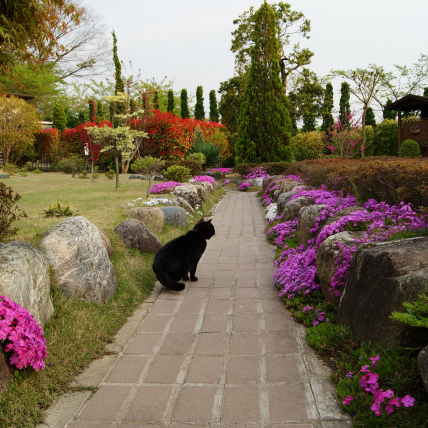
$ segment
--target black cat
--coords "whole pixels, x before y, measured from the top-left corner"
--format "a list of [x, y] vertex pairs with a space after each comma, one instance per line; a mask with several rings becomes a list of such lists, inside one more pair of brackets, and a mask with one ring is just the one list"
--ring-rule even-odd
[[167, 288], [177, 291], [182, 291], [186, 285], [177, 281], [181, 280], [188, 280], [190, 275], [190, 281], [197, 281], [198, 279], [195, 274], [199, 260], [206, 248], [206, 240], [211, 238], [215, 233], [215, 229], [210, 220], [206, 221], [202, 218], [194, 227], [191, 231], [187, 232], [186, 234], [174, 239], [163, 246], [155, 256], [153, 265], [153, 269], [159, 282]]

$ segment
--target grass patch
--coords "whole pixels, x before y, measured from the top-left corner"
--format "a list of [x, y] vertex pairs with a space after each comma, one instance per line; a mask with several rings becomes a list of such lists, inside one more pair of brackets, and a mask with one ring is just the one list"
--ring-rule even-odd
[[[71, 380], [86, 368], [90, 362], [106, 353], [105, 345], [112, 341], [117, 332], [138, 305], [149, 296], [155, 281], [155, 276], [151, 268], [154, 256], [125, 246], [113, 231], [114, 227], [126, 219], [126, 205], [137, 198], [145, 199], [148, 181], [130, 180], [126, 174], [120, 176], [120, 189], [115, 191], [115, 183], [103, 176], [93, 183], [87, 180], [82, 180], [60, 173], [44, 173], [25, 176], [16, 175], [2, 181], [20, 195], [19, 207], [29, 216], [12, 224], [20, 229], [18, 234], [8, 239], [25, 241], [38, 248], [42, 238], [42, 233], [63, 221], [66, 217], [47, 217], [42, 213], [54, 203], [69, 204], [83, 216], [106, 233], [111, 241], [114, 251], [112, 260], [118, 281], [118, 287], [115, 296], [103, 305], [66, 298], [57, 287], [51, 274], [51, 293], [55, 314], [45, 325], [48, 355], [45, 369], [37, 372], [32, 369], [16, 370], [14, 380], [0, 398], [0, 427], [33, 427], [42, 421], [43, 412], [60, 394], [76, 390], [70, 386]], [[209, 215], [214, 204], [221, 196], [223, 190], [219, 189], [202, 204], [201, 214], [188, 219], [188, 227], [182, 228], [165, 225], [159, 238], [163, 244], [191, 229], [202, 215]]]

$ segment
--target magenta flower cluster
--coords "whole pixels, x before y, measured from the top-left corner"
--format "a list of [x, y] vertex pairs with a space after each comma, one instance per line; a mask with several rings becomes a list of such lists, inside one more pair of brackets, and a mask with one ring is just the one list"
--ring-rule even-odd
[[[324, 320], [328, 321], [328, 319], [325, 319], [325, 312], [320, 309], [316, 309], [313, 314], [314, 316], [313, 325], [315, 326], [324, 321]], [[313, 310], [313, 307], [309, 306], [305, 306], [302, 310], [302, 312], [311, 311]]]
[[248, 182], [244, 182], [240, 184], [239, 189], [239, 190], [244, 191], [245, 191], [252, 185]]
[[30, 365], [37, 371], [45, 367], [44, 360], [47, 354], [46, 349], [46, 340], [43, 332], [40, 326], [29, 312], [21, 306], [5, 296], [0, 296], [0, 341], [4, 341], [6, 353], [12, 352], [9, 362], [14, 365], [19, 369], [25, 368]]
[[167, 193], [168, 192], [177, 186], [181, 186], [183, 184], [182, 183], [171, 181], [167, 181], [169, 182], [164, 182], [155, 184], [151, 189], [150, 187], [150, 193], [157, 194]]
[[225, 174], [233, 172], [231, 168], [213, 168], [209, 171], [211, 172], [218, 171], [221, 173], [225, 173]]
[[213, 177], [205, 175], [200, 175], [202, 176], [194, 176], [193, 179], [194, 181], [199, 182], [209, 182], [213, 187], [215, 183], [215, 179]]
[[243, 179], [250, 180], [248, 179], [263, 178], [267, 178], [271, 176], [265, 171], [263, 167], [258, 167], [250, 170], [250, 173], [246, 175], [243, 175]]
[[[369, 365], [364, 365], [359, 372], [363, 374], [359, 381], [360, 386], [366, 391], [373, 394], [374, 400], [371, 409], [378, 417], [386, 412], [388, 414], [394, 413], [395, 407], [399, 408], [401, 404], [405, 407], [411, 407], [415, 404], [415, 399], [409, 395], [407, 395], [402, 398], [395, 396], [394, 391], [390, 390], [385, 391], [379, 387], [379, 375], [371, 371]], [[347, 396], [341, 403], [345, 405], [350, 405], [355, 398], [351, 396]], [[372, 367], [375, 366], [380, 359], [380, 355], [375, 357], [370, 357]], [[347, 377], [352, 378], [352, 373], [348, 373]]]
[[224, 187], [225, 186], [230, 183], [230, 180], [225, 180], [223, 183]]

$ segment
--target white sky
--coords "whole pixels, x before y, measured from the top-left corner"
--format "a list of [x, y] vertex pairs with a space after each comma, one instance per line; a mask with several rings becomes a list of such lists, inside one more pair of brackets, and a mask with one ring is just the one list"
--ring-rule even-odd
[[[185, 88], [189, 94], [195, 94], [197, 85], [203, 85], [206, 115], [208, 112], [208, 96], [210, 89], [218, 90], [220, 82], [227, 80], [234, 75], [234, 54], [230, 51], [231, 33], [234, 29], [233, 21], [253, 4], [257, 9], [264, 1], [259, 0], [84, 0], [82, 5], [92, 10], [101, 18], [109, 32], [114, 28], [118, 41], [118, 53], [120, 60], [126, 64], [131, 60], [134, 71], [140, 70], [142, 80], [154, 78], [159, 83], [165, 76], [174, 82], [173, 90], [178, 92]], [[412, 66], [418, 59], [421, 53], [427, 54], [428, 0], [288, 0], [293, 10], [302, 11], [311, 22], [312, 28], [309, 40], [300, 38], [301, 46], [310, 48], [315, 54], [309, 68], [321, 76], [325, 76], [331, 69], [343, 69], [364, 68], [373, 63], [384, 67], [385, 71], [392, 71], [394, 64]], [[335, 98], [340, 91], [340, 82], [334, 82]]]

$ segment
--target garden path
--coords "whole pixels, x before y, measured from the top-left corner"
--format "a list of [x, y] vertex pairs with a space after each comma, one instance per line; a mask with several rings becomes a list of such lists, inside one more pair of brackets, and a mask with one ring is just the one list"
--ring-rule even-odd
[[306, 343], [304, 327], [295, 323], [284, 307], [272, 282], [274, 248], [266, 241], [264, 213], [255, 193], [228, 192], [218, 204], [213, 217], [216, 234], [209, 242], [197, 272], [199, 282], [191, 283], [180, 293], [165, 290], [158, 284], [151, 297], [134, 314], [117, 335], [115, 343], [108, 345], [113, 354], [93, 362], [89, 369], [75, 380], [75, 386], [86, 388], [99, 385], [98, 391], [84, 390], [65, 395], [47, 411], [44, 427], [94, 428], [99, 427], [219, 427], [331, 428], [351, 426], [348, 416], [343, 414], [335, 397], [333, 382], [328, 377], [329, 371]]

